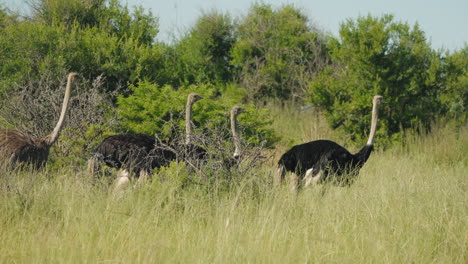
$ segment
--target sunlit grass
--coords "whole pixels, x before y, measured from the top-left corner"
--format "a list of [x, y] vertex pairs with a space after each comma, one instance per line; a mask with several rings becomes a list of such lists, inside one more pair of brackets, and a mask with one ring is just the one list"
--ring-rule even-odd
[[[106, 183], [97, 183], [88, 178], [83, 171], [63, 170], [56, 172], [46, 170], [39, 172], [17, 171], [0, 177], [0, 262], [85, 263], [338, 263], [467, 263], [468, 221], [467, 175], [468, 135], [466, 128], [458, 129], [442, 126], [424, 137], [409, 137], [404, 145], [385, 151], [376, 151], [363, 168], [356, 183], [346, 188], [326, 184], [302, 190], [298, 195], [293, 194], [285, 187], [278, 190], [272, 187], [271, 176], [275, 168], [269, 164], [252, 171], [243, 179], [226, 188], [225, 183], [208, 185], [187, 184], [187, 173], [184, 166], [174, 165], [156, 174], [154, 180], [146, 184], [133, 186], [122, 193], [112, 193]], [[317, 139], [303, 124], [303, 132], [292, 132], [290, 138], [295, 142]], [[292, 121], [284, 125], [294, 126]]]

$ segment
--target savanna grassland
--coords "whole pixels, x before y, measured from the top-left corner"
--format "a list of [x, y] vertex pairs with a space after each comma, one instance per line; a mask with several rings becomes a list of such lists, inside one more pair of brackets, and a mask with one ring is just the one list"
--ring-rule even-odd
[[84, 168], [64, 169], [52, 172], [47, 168], [39, 172], [17, 171], [2, 174], [0, 181], [0, 262], [5, 263], [258, 263], [467, 263], [468, 234], [467, 221], [468, 208], [467, 183], [468, 127], [436, 126], [430, 134], [423, 136], [406, 135], [403, 145], [384, 150], [377, 150], [362, 169], [358, 179], [351, 187], [339, 187], [327, 184], [307, 188], [295, 195], [286, 188], [273, 189], [272, 176], [278, 155], [289, 145], [318, 138], [330, 138], [339, 140], [317, 115], [291, 109], [281, 110], [274, 108], [269, 112], [277, 121], [272, 125], [285, 139], [262, 165], [250, 170], [243, 178], [227, 182], [219, 181], [209, 184], [191, 184], [188, 180], [191, 176], [183, 165], [174, 164], [169, 168], [156, 172], [152, 181], [131, 187], [121, 193], [112, 192], [107, 180], [94, 180], [87, 177]]
[[[174, 39], [169, 42], [159, 42], [158, 33], [172, 29], [160, 28], [159, 18], [142, 7], [133, 7], [121, 0], [28, 0], [29, 11], [12, 11], [0, 0], [0, 129], [15, 129], [35, 137], [47, 137], [56, 126], [63, 104], [69, 107], [59, 138], [52, 147], [46, 167], [39, 171], [27, 169], [0, 170], [0, 263], [468, 263], [468, 125], [468, 44], [456, 50], [433, 49], [421, 25], [398, 21], [395, 14], [367, 15], [343, 19], [337, 37], [318, 27], [304, 8], [290, 4], [277, 6], [255, 1], [245, 13], [236, 15], [217, 10], [202, 12], [193, 25], [185, 30], [174, 29]], [[112, 191], [117, 171], [106, 168], [95, 178], [86, 173], [86, 163], [103, 139], [115, 134], [140, 133], [157, 137], [158, 142], [182, 143], [186, 136], [185, 123], [193, 124], [194, 143], [207, 149], [212, 158], [202, 165], [201, 172], [174, 161], [170, 167], [157, 170], [148, 182], [130, 185], [121, 192]], [[351, 187], [341, 187], [327, 183], [292, 193], [285, 184], [281, 189], [272, 185], [277, 162], [282, 153], [294, 145], [317, 139], [331, 139], [355, 153], [369, 136], [372, 97], [382, 95], [375, 141], [377, 147]], [[234, 152], [228, 115], [235, 105], [246, 110], [238, 118], [242, 141], [242, 162], [229, 170], [224, 166]], [[205, 98], [193, 106], [193, 120], [186, 120], [186, 98], [192, 92]], [[72, 85], [69, 99], [64, 100], [66, 77], [72, 71], [81, 75]], [[11, 137], [4, 137], [0, 143], [11, 142]]]

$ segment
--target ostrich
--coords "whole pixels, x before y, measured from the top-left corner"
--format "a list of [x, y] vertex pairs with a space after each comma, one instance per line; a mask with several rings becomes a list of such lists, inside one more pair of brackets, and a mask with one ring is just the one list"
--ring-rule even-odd
[[240, 158], [241, 154], [241, 150], [240, 133], [238, 128], [238, 124], [237, 117], [239, 114], [244, 113], [243, 109], [242, 108], [238, 106], [234, 106], [231, 110], [231, 129], [233, 140], [235, 146], [235, 150], [233, 155], [234, 159], [238, 160]]
[[175, 152], [170, 149], [164, 147], [157, 144], [155, 138], [144, 134], [120, 134], [106, 137], [97, 147], [92, 157], [88, 162], [88, 171], [90, 175], [94, 175], [99, 167], [99, 162], [101, 161], [111, 168], [124, 169], [118, 173], [118, 180], [115, 188], [118, 189], [125, 184], [130, 181], [131, 175], [136, 175], [140, 182], [145, 180], [152, 169], [167, 165], [172, 160], [176, 158]]
[[200, 162], [204, 161], [208, 158], [208, 154], [206, 150], [199, 146], [192, 143], [192, 108], [194, 103], [204, 98], [195, 93], [190, 93], [187, 99], [186, 110], [185, 123], [186, 133], [186, 137], [184, 149], [184, 158], [189, 162], [193, 161]]
[[35, 169], [39, 169], [47, 162], [51, 146], [56, 142], [60, 134], [67, 111], [71, 92], [71, 86], [74, 79], [80, 75], [72, 71], [68, 76], [63, 103], [59, 119], [53, 131], [48, 136], [42, 137], [33, 137], [21, 131], [9, 129], [4, 129], [0, 130], [0, 154], [8, 164], [20, 163], [25, 164], [31, 164]]
[[[174, 160], [178, 157], [172, 146], [156, 142], [155, 138], [144, 134], [120, 134], [105, 138], [97, 147], [92, 158], [88, 161], [88, 170], [89, 174], [94, 175], [99, 166], [99, 161], [103, 162], [108, 166], [114, 168], [123, 169], [119, 174], [115, 189], [119, 189], [130, 180], [131, 175], [137, 175], [139, 182], [145, 181], [152, 169], [168, 165], [170, 161]], [[186, 112], [186, 117], [187, 143], [184, 150], [189, 151], [196, 154], [196, 157], [202, 157], [206, 156], [206, 151], [202, 148], [192, 144], [190, 140], [191, 136], [191, 127], [192, 107], [194, 103], [203, 98], [197, 94], [191, 93], [188, 97]]]
[[238, 106], [234, 106], [231, 110], [230, 118], [231, 124], [231, 130], [233, 142], [234, 142], [235, 150], [232, 157], [227, 157], [223, 158], [223, 163], [224, 167], [228, 170], [239, 162], [241, 155], [241, 147], [240, 134], [238, 126], [237, 116], [242, 113], [244, 112], [242, 108]]
[[242, 153], [241, 150], [240, 132], [239, 131], [237, 117], [239, 114], [244, 113], [243, 109], [242, 108], [238, 106], [234, 106], [231, 110], [231, 130], [233, 142], [234, 142], [235, 150], [233, 154], [233, 157], [230, 158], [225, 162], [228, 168], [232, 167], [233, 165], [237, 164], [240, 159]]
[[318, 140], [294, 146], [289, 150], [279, 159], [277, 172], [274, 181], [275, 185], [279, 185], [284, 179], [286, 171], [292, 172], [291, 177], [291, 187], [294, 191], [298, 188], [300, 178], [303, 178], [306, 186], [312, 183], [317, 183], [327, 178], [329, 173], [334, 173], [337, 175], [352, 173], [357, 174], [359, 170], [367, 160], [372, 152], [378, 117], [378, 106], [383, 100], [383, 96], [377, 95], [373, 97], [372, 119], [370, 133], [366, 145], [357, 153], [353, 155], [343, 147], [333, 141], [325, 140]]

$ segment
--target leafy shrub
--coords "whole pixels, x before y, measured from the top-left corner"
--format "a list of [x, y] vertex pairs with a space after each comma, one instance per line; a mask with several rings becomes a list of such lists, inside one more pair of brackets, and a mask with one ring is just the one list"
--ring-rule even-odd
[[285, 99], [292, 98], [301, 98], [313, 73], [322, 69], [327, 62], [327, 55], [325, 51], [325, 42], [318, 30], [310, 26], [308, 19], [299, 9], [291, 5], [286, 5], [276, 10], [269, 5], [263, 4], [254, 4], [238, 26], [236, 34], [237, 40], [232, 49], [232, 63], [238, 70], [238, 77], [242, 86], [248, 90], [250, 99], [260, 100], [265, 97]]
[[[185, 115], [185, 110], [187, 95], [193, 91], [205, 98], [196, 103], [193, 108], [193, 113], [194, 134], [209, 134], [216, 130], [222, 130], [228, 138], [230, 125], [229, 112], [233, 105], [239, 105], [246, 93], [234, 86], [228, 86], [222, 90], [216, 88], [210, 84], [184, 86], [174, 90], [170, 85], [160, 86], [144, 81], [130, 87], [133, 92], [129, 97], [119, 96], [117, 102], [118, 110], [120, 117], [121, 131], [127, 131], [152, 135], [156, 134], [162, 139], [170, 139], [176, 134], [184, 133]], [[242, 137], [249, 143], [271, 147], [278, 139], [270, 127], [271, 122], [265, 109], [259, 109], [254, 106], [244, 106], [246, 113], [239, 116], [239, 124], [243, 132]]]
[[2, 63], [0, 70], [0, 92], [4, 91], [18, 85], [26, 85], [30, 80], [39, 79], [47, 71], [52, 71], [57, 75], [63, 71], [76, 71], [89, 79], [94, 79], [103, 74], [106, 78], [102, 89], [107, 92], [112, 92], [117, 90], [126, 91], [121, 87], [129, 83], [136, 83], [138, 79], [159, 80], [166, 79], [160, 74], [162, 55], [162, 47], [154, 43], [154, 39], [158, 32], [157, 19], [139, 7], [132, 12], [115, 0], [97, 0], [83, 1], [61, 0], [39, 0], [36, 4], [31, 15], [25, 19], [19, 19], [0, 27], [0, 59]]
[[232, 66], [230, 65], [231, 59], [230, 52], [235, 41], [234, 34], [234, 25], [229, 15], [212, 11], [212, 12], [204, 14], [197, 20], [193, 28], [179, 41], [174, 46], [166, 52], [168, 60], [167, 67], [171, 85], [179, 86], [182, 84], [205, 83], [225, 83], [233, 79]]
[[446, 59], [446, 80], [444, 88], [440, 95], [440, 99], [442, 104], [442, 114], [448, 115], [448, 117], [456, 120], [461, 123], [468, 121], [468, 113], [467, 109], [468, 95], [468, 44], [462, 49], [451, 54]]
[[373, 95], [379, 94], [384, 97], [385, 104], [380, 107], [380, 118], [378, 129], [379, 142], [398, 140], [402, 129], [411, 128], [428, 128], [436, 116], [440, 108], [437, 98], [442, 81], [442, 71], [440, 55], [432, 50], [427, 42], [423, 32], [417, 24], [411, 29], [409, 25], [393, 21], [393, 16], [385, 15], [379, 18], [369, 16], [365, 17], [360, 17], [356, 20], [349, 20], [341, 25], [340, 38], [331, 40], [329, 46], [330, 55], [334, 64], [326, 68], [310, 85], [309, 97], [311, 103], [325, 109], [328, 122], [333, 128], [337, 128], [351, 136], [352, 140], [362, 143], [368, 135], [371, 117], [371, 104]]
[[2, 67], [0, 67], [0, 93], [21, 85], [27, 85], [30, 81], [41, 79], [41, 75], [50, 74], [51, 70], [56, 72], [56, 75], [63, 72], [64, 64], [63, 56], [57, 56], [51, 52], [61, 39], [61, 35], [64, 34], [64, 28], [59, 26], [55, 27], [49, 27], [45, 25], [25, 21], [20, 23], [12, 23], [4, 28], [0, 28], [0, 59], [2, 62]]
[[0, 3], [0, 28], [4, 27], [7, 22], [7, 21], [9, 17], [8, 10], [5, 8], [4, 8], [2, 3]]

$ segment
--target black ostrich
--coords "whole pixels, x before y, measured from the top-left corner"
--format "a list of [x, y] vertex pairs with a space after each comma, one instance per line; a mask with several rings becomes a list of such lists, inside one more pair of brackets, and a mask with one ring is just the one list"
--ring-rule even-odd
[[123, 169], [119, 174], [119, 179], [115, 187], [118, 188], [130, 180], [131, 175], [135, 175], [141, 181], [145, 180], [153, 169], [168, 165], [170, 161], [176, 159], [176, 153], [171, 149], [157, 143], [154, 137], [149, 136], [145, 134], [120, 134], [105, 138], [97, 147], [92, 158], [88, 161], [88, 171], [93, 176], [99, 167], [99, 162], [103, 162], [110, 167], [119, 169]]
[[[118, 189], [129, 181], [132, 175], [138, 177], [139, 182], [145, 180], [153, 169], [168, 165], [171, 161], [176, 159], [178, 155], [173, 146], [167, 144], [162, 142], [156, 142], [155, 138], [144, 134], [120, 134], [105, 138], [97, 147], [92, 158], [88, 161], [88, 170], [89, 174], [94, 175], [99, 168], [99, 162], [104, 162], [107, 166], [123, 170], [119, 172], [118, 181], [115, 188]], [[191, 133], [190, 126], [192, 114], [191, 110], [194, 103], [203, 98], [197, 94], [191, 93], [188, 97], [186, 118], [187, 138], [190, 138]], [[184, 152], [192, 154], [197, 158], [202, 158], [207, 156], [206, 151], [202, 148], [192, 144], [189, 141], [184, 148]]]
[[[373, 99], [372, 117], [371, 128], [368, 141], [364, 147], [357, 153], [353, 155], [343, 147], [333, 141], [327, 140], [317, 140], [295, 146], [282, 155], [278, 162], [278, 167], [274, 181], [275, 185], [281, 184], [285, 178], [286, 171], [292, 172], [291, 177], [291, 187], [294, 191], [298, 188], [300, 179], [304, 179], [304, 187], [312, 183], [317, 183], [327, 178], [330, 173], [338, 175], [347, 174], [357, 174], [369, 157], [372, 152], [378, 117], [378, 106], [383, 100], [383, 96], [377, 95]], [[349, 178], [346, 177], [341, 179], [343, 183], [349, 183]]]

